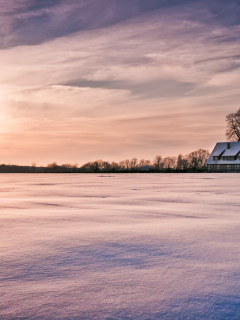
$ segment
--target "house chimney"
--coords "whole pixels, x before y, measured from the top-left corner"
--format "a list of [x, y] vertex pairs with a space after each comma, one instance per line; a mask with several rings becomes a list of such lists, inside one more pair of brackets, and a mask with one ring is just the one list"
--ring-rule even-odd
[[228, 141], [227, 145], [227, 149], [230, 149], [230, 143]]

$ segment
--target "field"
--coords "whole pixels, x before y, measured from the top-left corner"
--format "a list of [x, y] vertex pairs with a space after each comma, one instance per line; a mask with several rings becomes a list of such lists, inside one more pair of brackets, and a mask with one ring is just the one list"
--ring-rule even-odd
[[232, 173], [224, 174], [210, 174], [0, 174], [0, 289], [1, 293], [0, 306], [0, 319], [94, 319], [98, 320], [131, 319], [150, 320], [161, 319], [240, 319], [240, 175]]

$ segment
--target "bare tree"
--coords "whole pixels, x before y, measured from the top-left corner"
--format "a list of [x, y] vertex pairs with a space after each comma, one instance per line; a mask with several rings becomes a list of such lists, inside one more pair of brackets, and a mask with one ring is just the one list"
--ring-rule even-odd
[[103, 161], [102, 164], [102, 169], [103, 171], [107, 171], [107, 172], [111, 171], [112, 167], [111, 169], [111, 164], [107, 161]]
[[189, 168], [196, 169], [194, 170], [204, 167], [205, 164], [210, 155], [209, 151], [207, 150], [199, 149], [199, 150], [192, 152], [185, 156], [186, 161], [187, 160]]
[[131, 160], [127, 159], [125, 161], [125, 167], [128, 171], [130, 166], [130, 161]]
[[181, 154], [179, 154], [177, 159], [177, 163], [176, 168], [178, 170], [186, 170], [188, 166], [188, 162], [186, 158]]
[[84, 172], [93, 172], [94, 168], [93, 170], [93, 163], [91, 162], [89, 162], [81, 166], [81, 171]]
[[137, 158], [133, 158], [132, 160], [131, 158], [130, 165], [131, 170], [135, 170], [137, 166], [137, 162], [138, 162]]
[[93, 172], [99, 172], [99, 163], [101, 163], [101, 160], [97, 160], [97, 161], [92, 162], [91, 166], [92, 164], [92, 168], [91, 168]]
[[54, 162], [49, 164], [46, 166], [49, 168], [54, 168], [58, 166], [56, 162]]
[[150, 166], [151, 165], [151, 161], [149, 160], [141, 159], [139, 162], [138, 167], [139, 165], [139, 169], [140, 168], [144, 166]]
[[56, 162], [54, 162], [49, 164], [48, 163], [47, 168], [49, 168], [50, 172], [57, 172], [59, 167]]
[[161, 155], [157, 155], [154, 159], [153, 161], [153, 165], [154, 169], [159, 171], [160, 170], [163, 168], [162, 156]]
[[124, 170], [125, 168], [125, 161], [123, 160], [124, 161], [119, 161], [119, 164], [118, 165], [120, 170]]
[[78, 163], [73, 164], [67, 163], [66, 164], [62, 164], [61, 167], [64, 173], [65, 172], [71, 172], [76, 171], [76, 170], [78, 167]]
[[119, 162], [119, 166], [121, 170], [125, 170], [129, 171], [130, 167], [130, 160], [128, 159], [124, 160]]
[[72, 166], [70, 163], [65, 163], [67, 164], [62, 164], [61, 167], [65, 169], [69, 169], [73, 167]]
[[122, 169], [120, 170], [125, 170], [129, 171], [130, 165], [130, 160], [128, 159], [124, 160], [119, 162], [119, 167]]
[[235, 113], [231, 113], [226, 116], [227, 127], [226, 134], [228, 140], [231, 141], [240, 141], [240, 109]]
[[177, 158], [175, 157], [165, 157], [163, 160], [163, 165], [165, 169], [176, 169], [177, 163]]
[[197, 152], [198, 163], [198, 167], [201, 168], [204, 166], [210, 155], [210, 154], [209, 150], [199, 149]]
[[199, 168], [198, 167], [197, 151], [193, 151], [195, 152], [192, 152], [185, 156], [185, 157], [187, 160], [190, 168], [195, 169]]
[[121, 170], [120, 169], [120, 167], [118, 163], [114, 162], [113, 162], [109, 165], [111, 166], [111, 170], [114, 172]]

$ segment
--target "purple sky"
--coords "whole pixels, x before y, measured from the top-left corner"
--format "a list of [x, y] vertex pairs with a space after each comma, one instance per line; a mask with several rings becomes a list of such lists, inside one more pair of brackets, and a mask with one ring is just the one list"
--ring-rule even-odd
[[0, 131], [1, 163], [32, 164], [43, 165], [56, 160], [59, 164], [68, 162], [81, 164], [91, 160], [120, 160], [133, 157], [151, 159], [158, 153], [162, 156], [184, 154], [200, 148], [212, 149], [216, 141], [225, 141], [225, 115], [239, 108], [240, 94], [240, 1], [143, 0], [9, 0], [0, 5], [0, 88], [1, 124]]

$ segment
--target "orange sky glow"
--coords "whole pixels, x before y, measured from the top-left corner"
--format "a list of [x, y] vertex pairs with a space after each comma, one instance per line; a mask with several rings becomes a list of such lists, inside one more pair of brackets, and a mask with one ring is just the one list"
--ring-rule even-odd
[[[225, 115], [239, 109], [240, 57], [240, 23], [230, 23], [215, 16], [205, 2], [186, 5], [184, 1], [174, 6], [158, 7], [154, 1], [150, 1], [153, 9], [143, 10], [138, 2], [139, 6], [132, 15], [121, 18], [116, 13], [118, 9], [114, 7], [109, 14], [114, 14], [110, 22], [93, 22], [98, 8], [93, 6], [88, 7], [85, 1], [71, 1], [67, 4], [48, 7], [28, 8], [25, 0], [24, 15], [20, 9], [24, 2], [14, 2], [19, 4], [15, 8], [12, 0], [1, 10], [5, 17], [4, 24], [4, 35], [1, 39], [2, 45], [0, 52], [0, 139], [1, 163], [46, 165], [54, 161], [60, 164], [68, 162], [81, 164], [98, 159], [113, 161], [136, 157], [152, 160], [155, 155], [170, 156], [187, 153], [199, 149], [211, 149], [217, 141], [225, 141]], [[37, 23], [37, 16], [41, 17], [47, 12], [49, 16], [47, 22], [41, 21], [42, 25], [48, 23], [47, 28], [38, 33], [36, 25], [30, 23], [23, 26], [20, 22], [31, 18]], [[79, 22], [72, 12], [83, 9], [88, 18], [85, 28], [77, 28]], [[70, 25], [71, 17], [76, 19], [69, 32], [64, 31], [63, 22]], [[16, 32], [12, 27], [17, 20], [20, 24]], [[102, 1], [103, 5], [107, 6], [109, 1]]]

